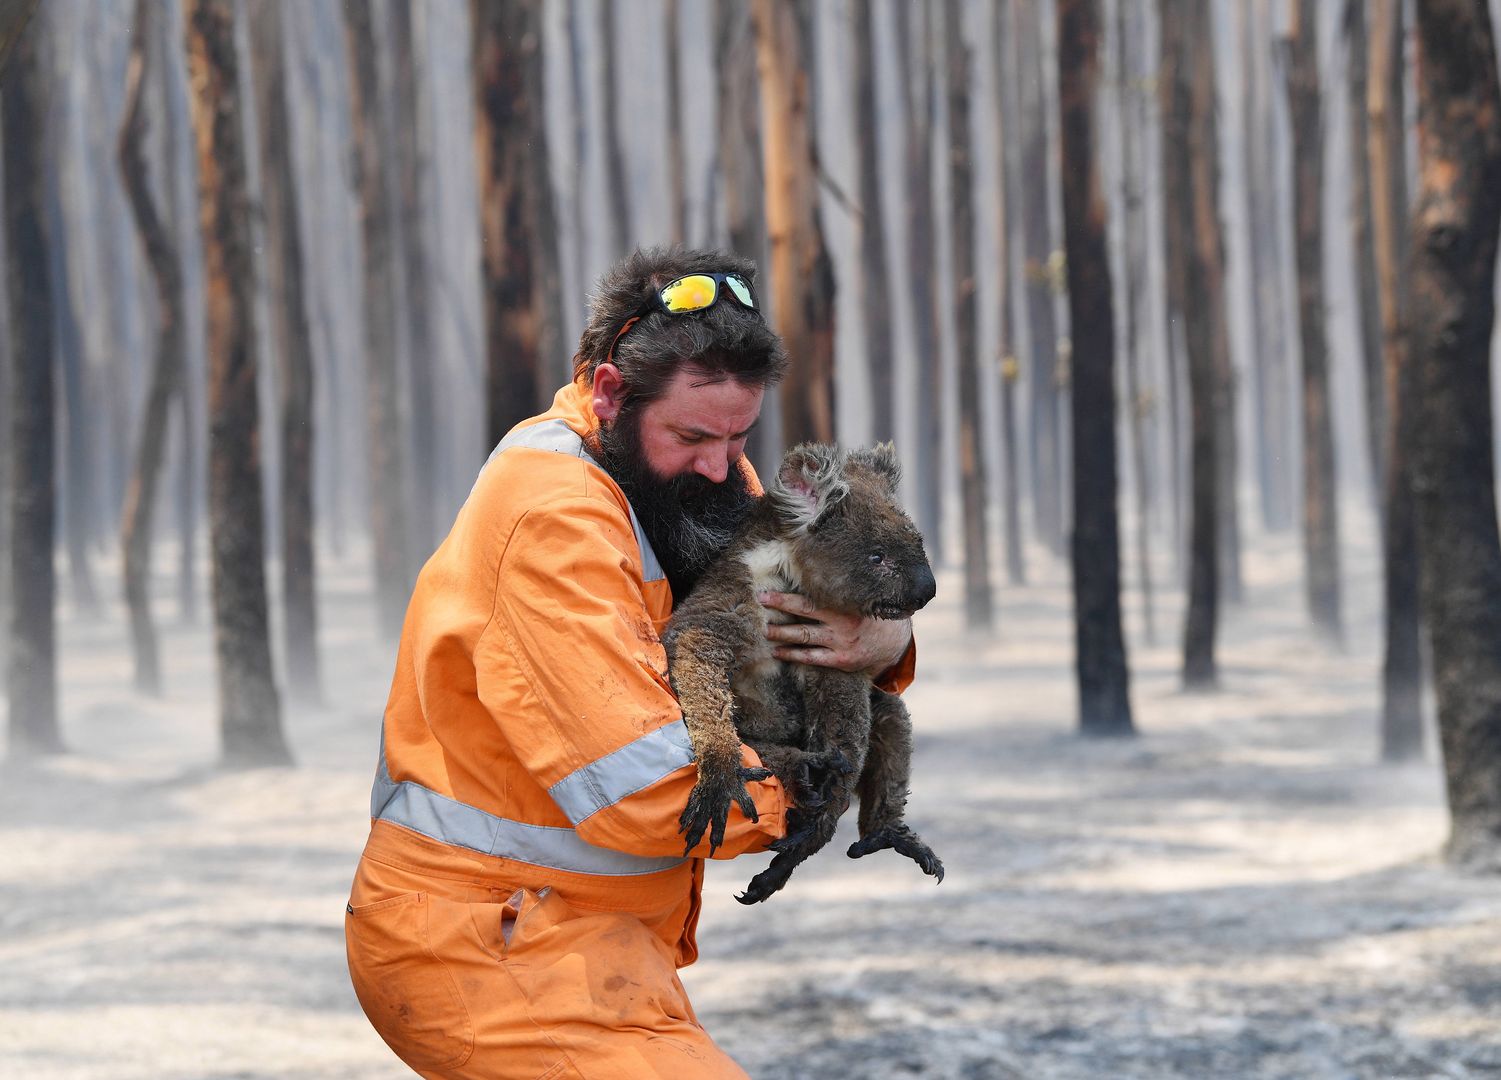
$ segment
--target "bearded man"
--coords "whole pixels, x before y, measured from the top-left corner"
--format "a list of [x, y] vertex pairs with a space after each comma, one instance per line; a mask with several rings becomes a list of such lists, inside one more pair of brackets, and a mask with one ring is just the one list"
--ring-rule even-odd
[[[448, 536], [420, 574], [404, 623], [372, 797], [372, 826], [347, 905], [346, 938], [352, 981], [368, 1018], [397, 1055], [423, 1076], [453, 1078], [745, 1078], [698, 1023], [675, 970], [692, 962], [708, 838], [685, 853], [678, 822], [697, 777], [688, 737], [669, 686], [660, 635], [673, 606], [732, 534], [760, 486], [743, 452], [767, 388], [781, 378], [788, 358], [758, 309], [752, 264], [721, 252], [636, 251], [601, 279], [575, 361], [575, 380], [558, 391], [550, 411], [517, 425], [492, 453]], [[762, 602], [802, 615], [802, 624], [768, 628], [782, 658], [881, 674], [882, 688], [897, 691], [910, 682], [914, 660], [909, 624], [822, 613], [793, 594], [770, 594]], [[741, 760], [756, 813], [732, 809], [718, 859], [763, 849], [786, 832], [787, 795], [747, 746]]]

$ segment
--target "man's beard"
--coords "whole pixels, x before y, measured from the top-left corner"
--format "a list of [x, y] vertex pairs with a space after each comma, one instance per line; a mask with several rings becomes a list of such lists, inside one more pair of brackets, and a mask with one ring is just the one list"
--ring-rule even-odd
[[727, 547], [755, 502], [744, 472], [736, 462], [730, 466], [726, 480], [718, 484], [695, 472], [667, 478], [657, 475], [647, 463], [640, 435], [641, 408], [627, 405], [608, 430], [602, 426], [597, 433], [597, 461], [624, 491], [667, 577], [675, 604], [685, 598], [704, 570]]

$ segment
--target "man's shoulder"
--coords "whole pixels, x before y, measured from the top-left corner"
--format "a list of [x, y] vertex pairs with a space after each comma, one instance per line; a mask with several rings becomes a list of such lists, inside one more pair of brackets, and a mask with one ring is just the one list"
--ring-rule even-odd
[[470, 501], [476, 511], [488, 519], [498, 515], [514, 521], [530, 513], [561, 509], [579, 500], [600, 504], [600, 511], [627, 519], [629, 508], [617, 486], [584, 450], [580, 436], [564, 425], [546, 422], [515, 430], [494, 451], [477, 479]]

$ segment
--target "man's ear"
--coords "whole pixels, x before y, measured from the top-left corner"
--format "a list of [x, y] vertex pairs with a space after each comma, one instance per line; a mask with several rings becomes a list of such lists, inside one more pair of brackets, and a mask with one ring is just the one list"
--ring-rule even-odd
[[796, 530], [803, 530], [812, 525], [827, 508], [848, 494], [848, 485], [842, 474], [843, 455], [835, 446], [823, 444], [802, 444], [788, 451], [785, 455], [776, 479], [767, 492], [784, 524]]
[[592, 407], [595, 414], [601, 421], [613, 421], [618, 415], [625, 401], [624, 380], [619, 370], [613, 363], [605, 362], [599, 364], [594, 371], [592, 385]]

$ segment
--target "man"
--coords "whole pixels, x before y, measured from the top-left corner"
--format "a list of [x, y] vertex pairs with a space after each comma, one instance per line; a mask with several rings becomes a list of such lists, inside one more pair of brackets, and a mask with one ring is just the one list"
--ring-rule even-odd
[[[346, 934], [351, 975], [363, 1009], [394, 1051], [423, 1076], [490, 1078], [745, 1077], [699, 1025], [674, 970], [693, 961], [707, 838], [685, 855], [677, 823], [697, 776], [658, 638], [673, 604], [726, 541], [759, 485], [742, 451], [767, 387], [781, 377], [787, 357], [756, 305], [752, 264], [720, 253], [653, 250], [630, 255], [602, 279], [575, 361], [575, 381], [559, 391], [550, 410], [513, 428], [489, 458], [449, 535], [419, 575], [402, 634], [372, 799], [372, 827], [347, 907]], [[772, 594], [765, 601], [810, 621], [768, 630], [785, 658], [884, 674], [882, 686], [898, 690], [911, 680], [911, 626], [813, 611], [802, 597]], [[718, 858], [762, 850], [785, 832], [785, 788], [745, 746], [742, 758], [757, 814], [732, 810]]]

